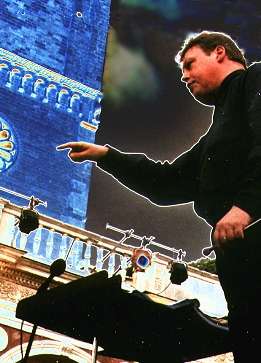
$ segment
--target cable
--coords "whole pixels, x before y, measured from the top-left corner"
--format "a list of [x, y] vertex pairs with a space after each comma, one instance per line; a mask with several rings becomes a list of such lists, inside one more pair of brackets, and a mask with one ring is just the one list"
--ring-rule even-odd
[[156, 294], [161, 294], [167, 290], [168, 288], [172, 283], [173, 282], [169, 282], [169, 284], [161, 291]]
[[23, 353], [23, 346], [22, 348], [23, 340], [23, 330], [24, 320], [22, 320], [20, 330], [20, 347], [21, 357], [22, 357], [21, 361], [23, 361], [24, 358]]

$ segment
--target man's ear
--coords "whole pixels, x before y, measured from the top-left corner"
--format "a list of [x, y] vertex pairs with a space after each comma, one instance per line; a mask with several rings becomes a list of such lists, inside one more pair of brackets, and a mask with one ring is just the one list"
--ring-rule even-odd
[[224, 46], [220, 45], [215, 48], [216, 58], [219, 63], [222, 63], [227, 55], [226, 54], [226, 50]]

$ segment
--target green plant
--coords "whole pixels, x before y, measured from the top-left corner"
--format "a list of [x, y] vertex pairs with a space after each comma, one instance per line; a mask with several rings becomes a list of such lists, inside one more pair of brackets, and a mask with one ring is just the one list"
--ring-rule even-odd
[[206, 271], [215, 274], [217, 274], [216, 268], [215, 259], [203, 258], [203, 257], [195, 261], [190, 262], [188, 265], [189, 265], [196, 268], [200, 270]]

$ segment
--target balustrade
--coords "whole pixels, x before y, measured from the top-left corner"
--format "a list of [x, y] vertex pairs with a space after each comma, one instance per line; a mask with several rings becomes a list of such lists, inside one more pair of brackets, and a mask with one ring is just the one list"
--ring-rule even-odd
[[[125, 246], [118, 246], [117, 242], [82, 229], [61, 222], [47, 216], [39, 215], [39, 228], [27, 234], [21, 232], [18, 227], [19, 219], [22, 208], [11, 204], [3, 199], [0, 203], [0, 243], [8, 245], [26, 251], [26, 257], [50, 265], [55, 259], [59, 258], [66, 259], [67, 265], [67, 271], [82, 275], [87, 275], [92, 271], [99, 271], [105, 268], [104, 260], [104, 256], [109, 257], [106, 266], [110, 277], [114, 273], [119, 266], [125, 269], [127, 268], [127, 260], [131, 256], [132, 248]], [[116, 265], [115, 255], [119, 255], [119, 263]], [[109, 252], [113, 250], [112, 254]]]
[[[66, 271], [81, 276], [85, 276], [105, 268], [110, 276], [119, 271], [123, 279], [124, 287], [128, 286], [125, 281], [126, 273], [133, 251], [132, 247], [123, 243], [130, 235], [134, 236], [133, 230], [125, 231], [122, 239], [117, 241], [65, 223], [44, 215], [39, 214], [39, 228], [27, 234], [21, 232], [18, 227], [18, 223], [22, 208], [12, 204], [5, 200], [0, 200], [0, 243], [25, 251], [25, 257], [49, 265], [56, 259], [61, 258], [66, 260]], [[171, 285], [169, 281], [169, 264], [174, 258], [159, 254], [153, 254], [152, 262], [145, 272], [136, 273], [132, 282], [132, 287], [137, 288], [159, 294], [174, 300], [179, 300], [183, 298], [199, 298], [203, 296], [202, 305], [206, 313], [218, 316], [224, 316], [227, 312], [225, 299], [217, 278], [206, 273], [198, 272], [189, 266], [189, 278], [181, 287]], [[142, 238], [142, 242], [153, 244], [157, 247], [162, 247], [162, 245], [154, 241], [154, 237], [147, 239]], [[178, 259], [182, 257], [178, 250]], [[174, 248], [169, 248], [172, 253]]]

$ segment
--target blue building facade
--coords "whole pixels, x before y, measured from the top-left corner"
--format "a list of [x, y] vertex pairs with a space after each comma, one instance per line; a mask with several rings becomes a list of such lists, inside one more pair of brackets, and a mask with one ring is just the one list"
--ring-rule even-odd
[[[71, 163], [62, 153], [58, 153], [55, 148], [58, 144], [73, 140], [95, 141], [95, 135], [99, 122], [102, 79], [110, 10], [110, 0], [90, 0], [86, 1], [74, 0], [24, 0], [4, 0], [0, 10], [0, 173], [0, 186], [28, 196], [34, 196], [48, 203], [48, 208], [38, 207], [39, 211], [68, 223], [84, 227], [86, 218], [91, 167], [91, 163], [77, 164]], [[0, 191], [1, 196], [19, 205], [27, 205], [25, 201]]]

